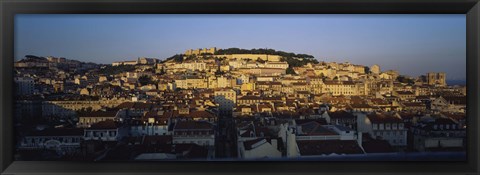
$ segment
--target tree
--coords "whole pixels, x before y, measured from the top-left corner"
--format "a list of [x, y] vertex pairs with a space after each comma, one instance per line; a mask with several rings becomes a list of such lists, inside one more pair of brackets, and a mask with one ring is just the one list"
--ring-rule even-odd
[[263, 60], [259, 58], [257, 58], [256, 62], [261, 63], [262, 63], [262, 64], [266, 62], [266, 61]]
[[150, 76], [146, 75], [143, 75], [139, 77], [138, 80], [138, 81], [142, 87], [143, 86], [149, 84], [153, 83], [152, 82], [152, 80]]
[[279, 55], [283, 57], [294, 58], [292, 57], [302, 58], [311, 59], [315, 58], [311, 55], [305, 54], [298, 54], [287, 52], [281, 51], [277, 51], [273, 49], [263, 49], [263, 48], [247, 50], [248, 49], [231, 48], [227, 48], [229, 49], [220, 49], [215, 53], [220, 55], [225, 54], [264, 54], [275, 55]]
[[160, 75], [162, 75], [166, 74], [166, 71], [164, 67], [162, 66], [160, 71]]
[[399, 82], [404, 83], [410, 84], [410, 85], [414, 84], [414, 80], [410, 78], [406, 77], [402, 75], [398, 76], [396, 80]]
[[118, 74], [124, 72], [129, 72], [135, 70], [135, 66], [131, 65], [124, 65], [114, 66], [108, 65], [101, 69], [100, 69], [98, 73], [100, 74], [109, 75], [113, 75]]
[[364, 69], [365, 73], [368, 73], [366, 74], [370, 73], [370, 68], [367, 66], [365, 66]]
[[161, 62], [165, 62], [171, 60], [172, 60], [178, 63], [184, 62], [183, 61], [183, 56], [185, 55], [181, 54], [177, 54], [168, 58]]
[[297, 75], [295, 71], [294, 71], [292, 67], [289, 66], [286, 70], [286, 74]]

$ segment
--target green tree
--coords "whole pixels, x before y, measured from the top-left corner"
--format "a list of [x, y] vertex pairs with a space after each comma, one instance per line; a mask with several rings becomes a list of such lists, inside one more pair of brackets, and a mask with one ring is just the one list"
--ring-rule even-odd
[[168, 58], [167, 58], [163, 61], [161, 62], [163, 63], [167, 61], [173, 60], [174, 61], [178, 63], [180, 63], [184, 61], [183, 57], [185, 56], [182, 54], [177, 54], [172, 56]]
[[149, 84], [153, 83], [152, 82], [152, 80], [150, 76], [146, 75], [143, 75], [139, 77], [138, 80], [138, 81], [142, 87], [143, 86]]
[[166, 71], [164, 67], [162, 66], [160, 71], [160, 75], [162, 75], [166, 74]]
[[113, 75], [125, 72], [129, 72], [135, 70], [135, 66], [131, 65], [124, 65], [114, 66], [108, 65], [101, 69], [100, 69], [98, 73], [100, 74], [107, 75]]
[[410, 78], [406, 77], [402, 75], [398, 76], [396, 80], [399, 82], [404, 83], [410, 84], [410, 85], [414, 84], [414, 80]]
[[367, 66], [365, 66], [364, 69], [365, 73], [368, 73], [366, 74], [370, 73], [370, 68]]
[[292, 67], [289, 66], [286, 70], [286, 74], [297, 75], [295, 71], [294, 71]]

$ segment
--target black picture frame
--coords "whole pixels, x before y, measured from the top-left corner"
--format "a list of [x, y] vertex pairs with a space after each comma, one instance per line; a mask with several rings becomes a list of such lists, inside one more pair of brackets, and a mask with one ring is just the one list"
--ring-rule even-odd
[[[155, 1], [147, 0], [120, 0], [116, 1], [104, 0], [97, 1], [85, 0], [2, 0], [0, 4], [1, 18], [1, 25], [0, 96], [0, 173], [5, 174], [105, 174], [240, 174], [252, 173], [257, 174], [298, 174], [302, 173], [321, 174], [432, 174], [478, 174], [479, 142], [478, 128], [480, 124], [478, 119], [480, 107], [479, 98], [480, 66], [479, 62], [480, 36], [480, 4], [478, 0], [296, 0], [248, 0], [244, 1], [228, 0], [162, 0]], [[44, 14], [42, 13], [58, 14], [206, 14], [330, 14], [466, 14], [467, 26], [467, 142], [467, 162], [306, 162], [302, 161], [294, 162], [274, 162], [270, 161], [252, 162], [245, 161], [233, 162], [224, 161], [218, 162], [83, 162], [13, 161], [14, 146], [13, 127], [13, 86], [14, 26], [14, 14]]]

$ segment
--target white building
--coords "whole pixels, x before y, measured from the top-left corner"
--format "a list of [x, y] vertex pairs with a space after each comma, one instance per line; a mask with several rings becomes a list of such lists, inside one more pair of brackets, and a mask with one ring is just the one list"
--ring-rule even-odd
[[84, 140], [92, 140], [111, 141], [118, 141], [127, 136], [128, 134], [128, 128], [124, 126], [123, 126], [119, 123], [112, 120], [105, 120], [107, 121], [103, 121], [96, 123], [85, 129], [84, 136]]
[[214, 147], [215, 145], [215, 133], [214, 126], [210, 122], [202, 121], [178, 121], [175, 125], [173, 129], [173, 140], [172, 140], [174, 144], [191, 143], [196, 144], [201, 146]]
[[166, 118], [161, 118], [160, 116], [164, 114], [164, 111], [151, 111], [146, 113], [144, 117], [147, 120], [139, 120], [131, 123], [130, 130], [130, 134], [133, 136], [154, 135], [170, 135], [169, 129], [168, 127], [170, 123], [168, 119]]
[[276, 68], [287, 69], [289, 66], [290, 65], [286, 62], [266, 62], [264, 66], [264, 67], [269, 68]]
[[195, 71], [195, 70], [198, 71], [202, 71], [206, 70], [206, 63], [202, 62], [185, 62], [187, 63], [176, 64], [174, 65], [174, 69], [185, 69]]
[[85, 112], [81, 111], [83, 112], [76, 112], [78, 113], [77, 115], [79, 119], [78, 124], [77, 122], [77, 127], [89, 127], [93, 124], [103, 121], [110, 120], [115, 120], [115, 119], [117, 115], [117, 111], [97, 111]]
[[386, 113], [381, 114], [373, 113], [367, 115], [366, 122], [371, 123], [372, 129], [370, 133], [372, 138], [376, 138], [386, 140], [393, 146], [407, 146], [407, 130], [404, 126], [403, 120], [398, 116]]
[[20, 143], [19, 149], [26, 150], [42, 150], [46, 149], [50, 150], [54, 150], [61, 154], [64, 153], [74, 151], [80, 148], [80, 144], [83, 139], [83, 129], [66, 129], [60, 128], [62, 129], [46, 129], [41, 131], [37, 131], [24, 137]]

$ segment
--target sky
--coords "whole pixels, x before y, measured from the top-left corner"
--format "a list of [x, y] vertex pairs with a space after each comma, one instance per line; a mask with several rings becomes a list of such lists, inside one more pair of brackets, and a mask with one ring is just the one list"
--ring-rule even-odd
[[466, 19], [464, 14], [420, 15], [328, 15], [324, 14], [296, 15], [183, 15], [179, 14], [131, 15], [109, 15], [23, 14], [15, 15], [15, 59], [19, 60], [28, 55], [64, 57], [68, 59], [107, 64], [116, 61], [133, 60], [139, 57], [150, 57], [162, 59], [181, 53], [188, 49], [217, 47], [218, 48], [229, 48], [234, 47], [247, 49], [258, 48], [267, 48], [289, 52], [310, 54], [320, 61], [333, 62], [347, 62], [369, 66], [377, 63], [383, 71], [392, 69], [397, 70], [402, 74], [416, 77], [431, 72], [447, 72], [447, 80], [466, 80]]

